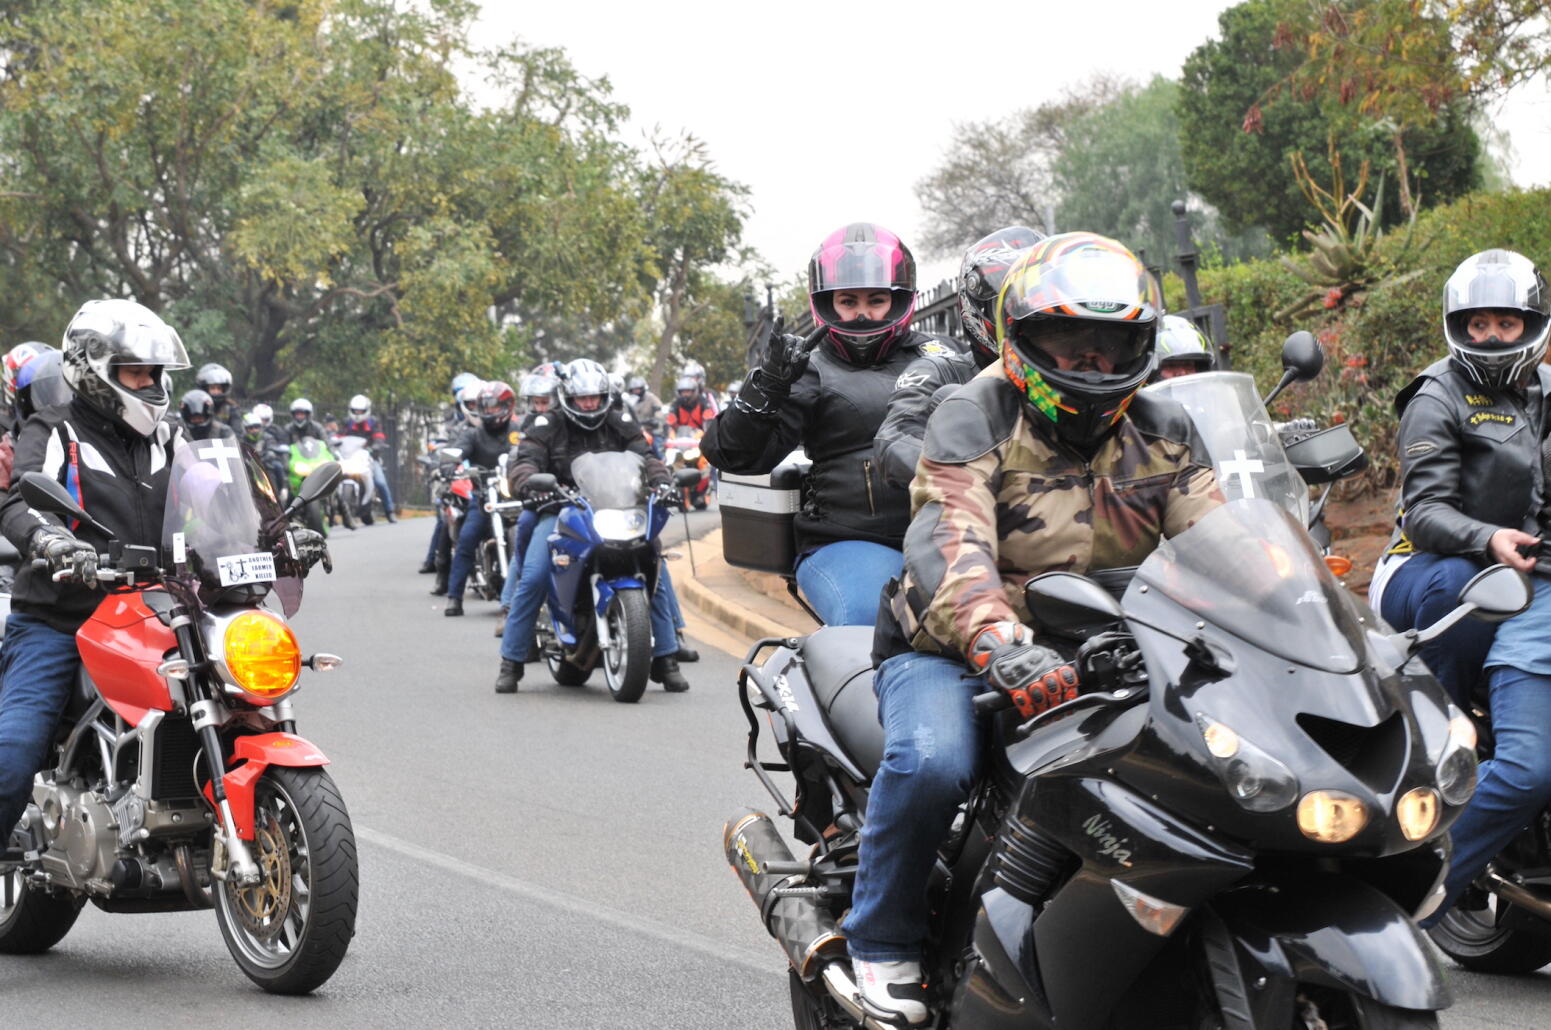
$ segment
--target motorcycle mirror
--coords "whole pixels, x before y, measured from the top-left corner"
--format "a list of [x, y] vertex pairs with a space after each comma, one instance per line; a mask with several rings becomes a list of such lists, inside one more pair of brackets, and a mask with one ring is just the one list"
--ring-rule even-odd
[[1291, 334], [1285, 339], [1282, 350], [1283, 375], [1276, 386], [1264, 399], [1264, 403], [1268, 404], [1294, 381], [1309, 381], [1317, 377], [1324, 365], [1325, 356], [1322, 347], [1311, 332], [1300, 330]]
[[1024, 589], [1025, 600], [1035, 621], [1042, 630], [1059, 635], [1081, 635], [1124, 618], [1123, 610], [1117, 600], [1098, 583], [1088, 577], [1068, 572], [1049, 572], [1032, 578], [1026, 582]]
[[677, 471], [674, 477], [675, 483], [682, 488], [694, 487], [702, 478], [701, 470], [694, 468], [684, 468]]
[[1491, 622], [1503, 621], [1524, 611], [1530, 604], [1533, 594], [1528, 578], [1525, 574], [1506, 565], [1499, 564], [1488, 568], [1471, 579], [1460, 592], [1459, 604], [1473, 606], [1472, 617]]
[[1523, 573], [1504, 565], [1495, 565], [1477, 574], [1461, 590], [1457, 607], [1428, 627], [1397, 635], [1410, 641], [1412, 646], [1436, 639], [1464, 618], [1470, 615], [1487, 622], [1501, 622], [1518, 614], [1529, 606], [1532, 592], [1528, 579]]
[[531, 493], [552, 493], [556, 491], [558, 485], [555, 475], [548, 473], [536, 473], [528, 477], [524, 486]]
[[325, 462], [312, 471], [301, 484], [297, 495], [303, 505], [333, 492], [342, 478], [342, 470], [338, 462]]
[[36, 471], [23, 474], [19, 486], [22, 497], [31, 508], [70, 517], [91, 526], [106, 537], [113, 538], [114, 534], [84, 511], [62, 484], [50, 477]]

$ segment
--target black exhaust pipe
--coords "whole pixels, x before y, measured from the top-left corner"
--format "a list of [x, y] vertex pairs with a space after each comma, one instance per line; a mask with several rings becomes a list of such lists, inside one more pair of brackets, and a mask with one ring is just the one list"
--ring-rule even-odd
[[727, 823], [724, 830], [724, 854], [761, 913], [763, 924], [781, 946], [794, 970], [806, 981], [811, 981], [822, 969], [827, 960], [845, 957], [845, 942], [834, 919], [819, 901], [817, 888], [805, 885], [801, 874], [789, 872], [796, 860], [768, 816], [763, 813], [747, 810]]

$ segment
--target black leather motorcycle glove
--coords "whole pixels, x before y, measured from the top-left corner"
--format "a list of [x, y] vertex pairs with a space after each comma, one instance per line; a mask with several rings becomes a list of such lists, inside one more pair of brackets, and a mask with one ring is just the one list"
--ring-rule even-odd
[[302, 564], [304, 569], [310, 570], [313, 566], [321, 562], [326, 573], [332, 573], [332, 561], [325, 537], [316, 531], [303, 526], [293, 526], [290, 531], [296, 547], [298, 561]]
[[967, 656], [974, 671], [985, 673], [989, 684], [1007, 694], [1023, 718], [1029, 718], [1057, 705], [1076, 698], [1079, 681], [1076, 669], [1059, 652], [1034, 642], [1032, 630], [1017, 622], [998, 622], [980, 631], [973, 640]]
[[662, 481], [651, 485], [651, 496], [659, 505], [671, 505], [682, 501], [682, 494], [679, 488], [671, 481]]
[[89, 587], [96, 587], [99, 557], [94, 547], [78, 539], [62, 528], [49, 526], [39, 530], [32, 538], [30, 544], [31, 556], [36, 560], [45, 560], [50, 578], [59, 577], [63, 581], [77, 582]]
[[734, 407], [752, 414], [772, 415], [789, 393], [792, 385], [805, 373], [812, 350], [828, 329], [822, 324], [806, 337], [784, 333], [784, 317], [777, 317], [761, 363], [751, 374], [747, 383], [733, 403]]

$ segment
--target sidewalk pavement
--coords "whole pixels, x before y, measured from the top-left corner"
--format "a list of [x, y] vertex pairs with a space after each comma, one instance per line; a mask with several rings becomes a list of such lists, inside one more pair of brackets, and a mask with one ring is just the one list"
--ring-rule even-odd
[[718, 528], [693, 541], [693, 572], [687, 546], [682, 543], [670, 548], [683, 556], [674, 566], [673, 578], [681, 601], [734, 637], [749, 645], [759, 638], [802, 636], [816, 628], [814, 621], [787, 594], [785, 583], [779, 576], [736, 568], [727, 564], [722, 556], [722, 530]]

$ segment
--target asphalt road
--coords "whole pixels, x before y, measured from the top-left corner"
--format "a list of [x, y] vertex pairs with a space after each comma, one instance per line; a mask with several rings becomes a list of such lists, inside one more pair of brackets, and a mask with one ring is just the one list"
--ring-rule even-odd
[[[315, 577], [296, 625], [304, 650], [329, 650], [346, 657], [339, 671], [307, 676], [296, 702], [300, 731], [327, 753], [357, 829], [362, 886], [357, 935], [339, 973], [312, 997], [274, 998], [255, 989], [232, 964], [211, 914], [107, 915], [89, 906], [69, 936], [47, 956], [0, 961], [0, 1023], [7, 1027], [103, 1025], [117, 1027], [254, 1026], [273, 1019], [295, 1028], [466, 1026], [613, 1028], [789, 1028], [784, 961], [720, 853], [721, 824], [740, 807], [771, 807], [754, 777], [741, 769], [746, 728], [734, 694], [735, 660], [713, 645], [734, 643], [690, 616], [703, 661], [685, 667], [693, 689], [675, 696], [653, 686], [638, 705], [616, 705], [599, 682], [581, 690], [557, 687], [533, 665], [517, 696], [495, 696], [494, 604], [470, 600], [464, 619], [444, 619], [427, 577], [415, 575], [431, 526], [421, 519], [334, 534], [335, 574]], [[1530, 1030], [1551, 1026], [1551, 974], [1501, 979], [1465, 973], [1444, 962], [1457, 1003], [1441, 1019], [1446, 1030]]]

